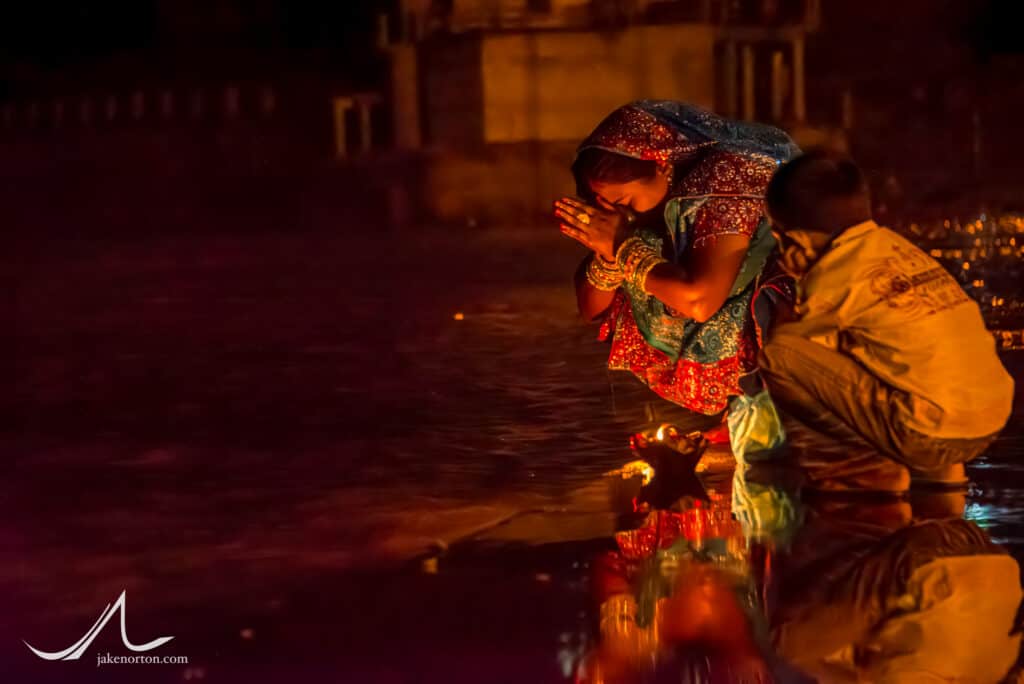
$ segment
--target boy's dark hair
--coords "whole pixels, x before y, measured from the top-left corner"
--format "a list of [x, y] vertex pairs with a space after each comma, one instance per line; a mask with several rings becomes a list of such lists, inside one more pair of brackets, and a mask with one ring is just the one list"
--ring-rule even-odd
[[848, 157], [826, 150], [814, 150], [800, 156], [782, 166], [775, 174], [768, 186], [765, 198], [768, 211], [776, 228], [783, 231], [797, 229], [832, 233], [871, 219], [870, 191], [864, 176], [856, 164]]
[[657, 171], [657, 161], [638, 159], [599, 148], [586, 148], [579, 153], [571, 168], [577, 187], [577, 194], [584, 199], [593, 199], [589, 183], [593, 181], [616, 184], [653, 178]]

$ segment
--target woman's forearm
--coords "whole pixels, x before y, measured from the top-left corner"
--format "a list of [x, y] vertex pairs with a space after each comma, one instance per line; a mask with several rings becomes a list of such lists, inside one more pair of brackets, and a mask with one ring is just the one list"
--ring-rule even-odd
[[683, 316], [703, 323], [713, 315], [724, 302], [724, 298], [712, 298], [706, 283], [694, 279], [679, 265], [668, 263], [663, 263], [654, 267], [647, 276], [644, 285], [646, 291], [664, 304]]
[[729, 296], [744, 261], [749, 245], [749, 238], [742, 235], [723, 235], [709, 245], [694, 249], [684, 266], [670, 263], [663, 263], [656, 266], [649, 272], [643, 285], [645, 290], [657, 299], [680, 314], [699, 322], [705, 322], [721, 308]]

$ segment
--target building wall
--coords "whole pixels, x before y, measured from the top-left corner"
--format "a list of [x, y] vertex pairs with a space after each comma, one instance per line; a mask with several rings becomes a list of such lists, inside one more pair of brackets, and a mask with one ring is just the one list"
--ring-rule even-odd
[[560, 196], [574, 194], [575, 190], [569, 167], [574, 157], [575, 142], [557, 143], [516, 143], [491, 145], [485, 150], [474, 152], [435, 151], [426, 155], [421, 182], [412, 192], [416, 195], [416, 208], [425, 216], [446, 222], [527, 227], [541, 225], [554, 229], [554, 224], [550, 218], [551, 201]]
[[422, 115], [425, 143], [434, 146], [457, 148], [478, 145], [483, 139], [482, 88], [480, 61], [481, 44], [479, 38], [474, 36], [458, 36], [449, 39], [429, 40], [421, 44], [419, 52], [420, 66], [419, 72]]
[[482, 38], [481, 66], [484, 143], [574, 140], [582, 139], [608, 112], [629, 101], [648, 98], [683, 100], [710, 108], [715, 105], [714, 28], [700, 25], [671, 25], [663, 26], [638, 26], [615, 32], [542, 32], [488, 35]]
[[453, 221], [470, 219], [483, 223], [533, 223], [548, 212], [552, 198], [575, 191], [569, 171], [575, 147], [609, 112], [630, 101], [647, 98], [679, 99], [710, 108], [715, 105], [714, 27], [678, 25], [638, 26], [613, 32], [583, 31], [539, 31], [467, 34], [420, 43], [420, 87], [426, 151], [421, 185], [414, 189], [417, 204], [428, 216]]

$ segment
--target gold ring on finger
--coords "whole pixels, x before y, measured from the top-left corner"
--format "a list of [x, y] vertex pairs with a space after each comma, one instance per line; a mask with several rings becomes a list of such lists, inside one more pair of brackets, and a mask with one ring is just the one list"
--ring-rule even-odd
[[577, 219], [582, 223], [586, 225], [590, 225], [590, 216], [583, 212], [582, 212], [577, 215]]

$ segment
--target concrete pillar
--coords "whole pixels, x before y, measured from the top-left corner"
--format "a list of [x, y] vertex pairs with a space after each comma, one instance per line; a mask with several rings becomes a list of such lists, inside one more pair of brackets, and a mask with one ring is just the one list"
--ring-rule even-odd
[[793, 62], [793, 87], [794, 117], [799, 122], [804, 122], [806, 118], [805, 81], [805, 65], [804, 38], [795, 38], [792, 44]]
[[172, 92], [168, 90], [160, 92], [159, 103], [160, 116], [164, 119], [167, 120], [172, 118], [174, 114], [174, 96]]
[[391, 42], [391, 38], [389, 30], [389, 15], [381, 13], [377, 17], [377, 36], [376, 40], [377, 44], [377, 48], [382, 50], [387, 48]]
[[754, 120], [756, 116], [755, 97], [755, 57], [754, 50], [752, 45], [743, 45], [742, 52], [743, 92], [743, 118], [747, 120]]
[[277, 100], [275, 90], [270, 86], [266, 86], [262, 88], [260, 96], [260, 110], [262, 115], [266, 117], [272, 116], [275, 112], [277, 104]]
[[140, 120], [144, 116], [145, 110], [145, 105], [144, 94], [139, 90], [132, 94], [130, 107], [133, 120]]
[[397, 45], [391, 48], [391, 79], [392, 89], [391, 93], [393, 137], [395, 148], [407, 150], [418, 149], [422, 143], [420, 123], [420, 104], [418, 84], [418, 64], [416, 47], [412, 45]]
[[848, 88], [842, 92], [841, 103], [842, 127], [847, 130], [852, 130], [855, 120], [855, 104], [852, 90]]
[[52, 104], [52, 119], [54, 128], [59, 128], [63, 123], [65, 112], [65, 102], [61, 99], [55, 99]]
[[730, 40], [725, 44], [723, 52], [723, 89], [725, 101], [724, 106], [724, 114], [728, 117], [735, 118], [738, 114], [738, 97], [737, 50], [735, 42]]
[[40, 107], [38, 102], [33, 101], [29, 103], [26, 112], [26, 116], [27, 122], [30, 128], [34, 128], [38, 125], [40, 117]]
[[365, 100], [357, 100], [359, 116], [361, 151], [365, 154], [369, 154], [372, 150], [372, 134], [371, 103]]
[[105, 99], [104, 113], [106, 121], [111, 122], [116, 118], [118, 107], [116, 96], [110, 95]]
[[80, 101], [79, 108], [79, 116], [83, 125], [88, 125], [93, 122], [94, 104], [91, 98], [84, 98]]
[[774, 122], [780, 122], [784, 115], [784, 97], [785, 93], [784, 74], [785, 67], [782, 51], [776, 50], [772, 52], [771, 73], [771, 115]]
[[354, 103], [352, 97], [333, 97], [332, 102], [334, 129], [335, 155], [335, 159], [345, 159], [348, 155], [348, 150], [346, 124], [346, 114], [353, 107]]
[[197, 90], [192, 92], [190, 100], [190, 116], [194, 119], [199, 119], [203, 116], [205, 107], [204, 104], [204, 99], [202, 91]]
[[975, 105], [972, 109], [971, 121], [972, 143], [972, 158], [974, 174], [976, 181], [982, 177], [983, 165], [983, 127], [980, 109]]
[[240, 89], [236, 86], [230, 85], [225, 88], [223, 101], [224, 113], [225, 118], [230, 120], [237, 118], [240, 112]]
[[808, 30], [815, 31], [820, 28], [822, 11], [821, 6], [821, 0], [806, 0], [804, 19], [804, 23]]
[[6, 104], [0, 109], [0, 118], [5, 128], [9, 128], [13, 127], [15, 118], [15, 110], [13, 106], [14, 105]]

